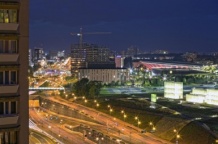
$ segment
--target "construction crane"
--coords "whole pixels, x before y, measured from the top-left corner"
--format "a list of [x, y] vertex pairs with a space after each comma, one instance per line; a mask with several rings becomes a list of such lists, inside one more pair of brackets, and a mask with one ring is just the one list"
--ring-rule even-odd
[[111, 34], [111, 32], [88, 32], [84, 33], [82, 28], [81, 26], [80, 31], [79, 33], [71, 33], [72, 36], [76, 36], [75, 35], [80, 37], [79, 43], [79, 47], [82, 48], [83, 40], [83, 35], [93, 35], [97, 34], [95, 35], [100, 34]]

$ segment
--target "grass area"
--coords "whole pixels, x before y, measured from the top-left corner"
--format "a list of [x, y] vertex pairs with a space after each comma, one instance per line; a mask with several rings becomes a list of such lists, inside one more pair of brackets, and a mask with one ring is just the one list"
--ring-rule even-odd
[[100, 93], [100, 95], [110, 94], [110, 93], [107, 88], [101, 88]]

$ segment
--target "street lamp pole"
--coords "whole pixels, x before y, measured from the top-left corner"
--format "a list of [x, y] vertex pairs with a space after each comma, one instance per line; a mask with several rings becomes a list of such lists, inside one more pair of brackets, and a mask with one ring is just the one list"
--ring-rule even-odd
[[176, 132], [176, 144], [179, 144], [179, 141], [180, 135], [179, 135], [177, 130], [176, 129], [172, 130], [174, 131], [175, 134]]

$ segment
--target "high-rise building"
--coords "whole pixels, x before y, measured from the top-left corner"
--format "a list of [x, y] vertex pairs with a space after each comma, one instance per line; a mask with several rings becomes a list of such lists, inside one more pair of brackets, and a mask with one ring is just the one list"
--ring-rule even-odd
[[115, 60], [116, 68], [123, 68], [124, 66], [124, 61], [125, 57], [123, 57], [119, 55], [115, 57]]
[[33, 55], [33, 60], [34, 62], [38, 62], [38, 60], [42, 60], [44, 56], [44, 52], [43, 48], [34, 48]]
[[29, 23], [28, 19], [29, 15], [28, 10], [29, 0], [0, 0], [0, 144], [29, 144], [29, 129], [28, 124], [29, 124], [28, 101], [28, 52], [29, 48], [28, 44], [29, 34]]
[[79, 68], [115, 68], [115, 64], [114, 60], [109, 59], [111, 58], [113, 54], [108, 48], [99, 46], [94, 44], [89, 44], [85, 43], [81, 46], [77, 44], [71, 46], [71, 55], [72, 69], [72, 73], [77, 72]]
[[86, 48], [82, 47], [78, 44], [75, 44], [71, 46], [71, 70], [73, 75], [78, 72], [78, 69], [81, 68], [86, 68]]

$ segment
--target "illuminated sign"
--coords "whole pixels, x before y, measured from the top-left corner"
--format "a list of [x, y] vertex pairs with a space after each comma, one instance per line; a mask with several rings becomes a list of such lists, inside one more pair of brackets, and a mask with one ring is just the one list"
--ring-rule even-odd
[[157, 98], [157, 95], [155, 94], [151, 94], [151, 102], [156, 102]]

